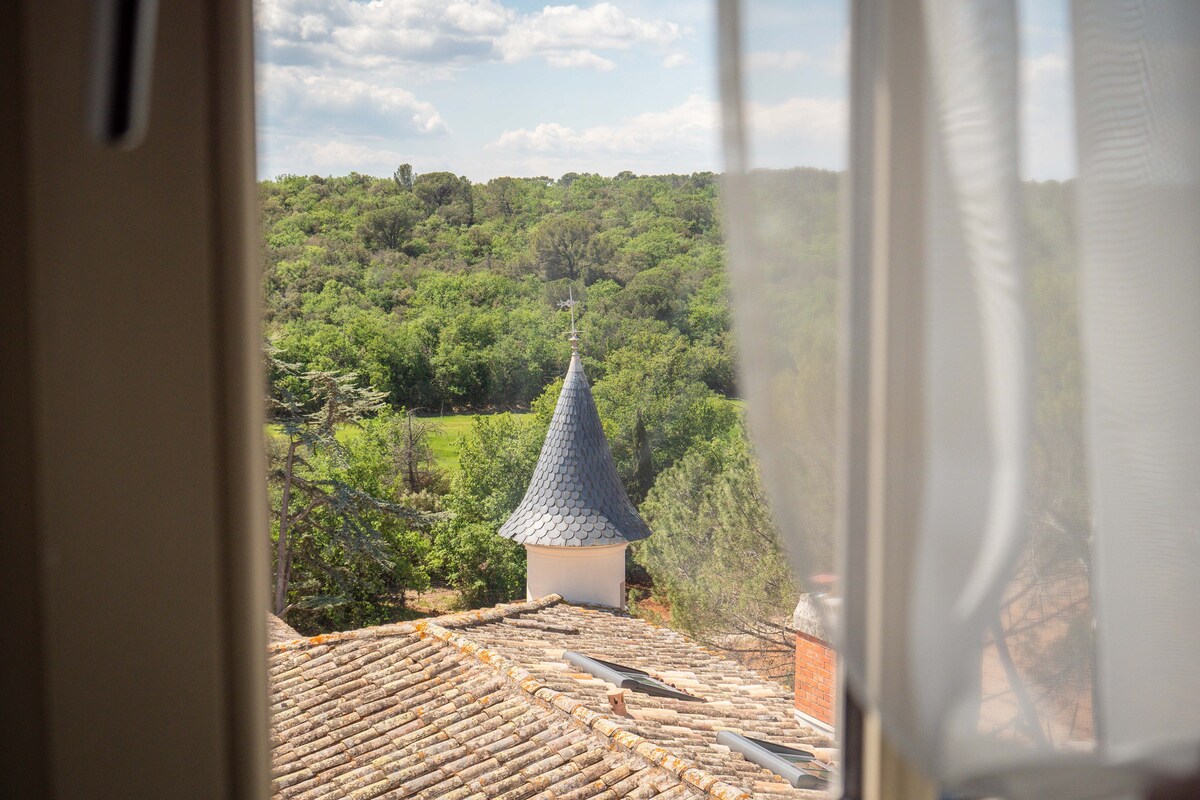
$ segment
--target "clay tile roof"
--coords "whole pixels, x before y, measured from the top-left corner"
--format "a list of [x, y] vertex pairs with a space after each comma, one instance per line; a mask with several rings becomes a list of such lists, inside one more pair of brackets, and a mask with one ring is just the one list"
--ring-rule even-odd
[[500, 529], [501, 535], [524, 544], [567, 546], [603, 545], [645, 539], [651, 532], [627, 496], [616, 470], [578, 353], [574, 353], [530, 485], [521, 503]]
[[273, 614], [268, 614], [267, 624], [268, 632], [268, 642], [273, 644], [279, 642], [294, 640], [302, 636], [281, 619]]
[[[799, 790], [715, 743], [716, 731], [730, 729], [792, 745], [829, 746], [828, 739], [794, 721], [788, 691], [674, 633], [615, 611], [569, 606], [556, 596], [445, 617], [270, 644], [273, 788], [276, 797], [297, 799], [444, 798], [448, 800], [587, 798], [742, 799], [754, 796], [817, 798], [821, 792]], [[707, 700], [703, 704], [631, 693], [626, 696], [627, 718], [610, 713], [607, 684], [577, 672], [559, 657], [566, 648], [642, 668]]]

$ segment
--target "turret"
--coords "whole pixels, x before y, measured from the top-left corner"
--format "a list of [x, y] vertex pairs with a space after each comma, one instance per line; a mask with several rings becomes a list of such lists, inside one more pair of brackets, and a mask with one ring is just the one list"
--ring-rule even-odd
[[530, 599], [556, 593], [568, 601], [625, 608], [625, 554], [629, 543], [648, 537], [652, 533], [627, 495], [616, 470], [579, 354], [579, 340], [572, 324], [572, 358], [530, 485], [521, 503], [500, 529], [500, 534], [524, 545], [528, 553], [527, 592]]

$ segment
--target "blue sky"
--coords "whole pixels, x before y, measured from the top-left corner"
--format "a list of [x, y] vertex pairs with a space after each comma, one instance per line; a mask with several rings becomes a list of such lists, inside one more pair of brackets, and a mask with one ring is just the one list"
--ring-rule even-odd
[[[556, 177], [571, 171], [611, 175], [622, 170], [650, 173], [720, 170], [713, 3], [702, 0], [631, 0], [553, 5], [502, 0], [258, 0], [259, 175], [363, 173], [388, 176], [403, 161], [420, 173], [446, 169], [479, 181], [502, 175]], [[844, 167], [847, 20], [845, 1], [759, 0], [746, 3], [745, 46], [755, 161], [763, 166]], [[1023, 21], [1027, 175], [1062, 178], [1072, 173], [1066, 107], [1062, 3], [1023, 0]]]

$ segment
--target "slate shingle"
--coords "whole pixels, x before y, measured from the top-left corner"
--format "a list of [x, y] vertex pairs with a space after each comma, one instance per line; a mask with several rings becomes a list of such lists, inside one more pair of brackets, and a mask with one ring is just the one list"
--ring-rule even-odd
[[523, 544], [566, 546], [606, 545], [647, 538], [651, 532], [628, 497], [617, 473], [579, 356], [577, 351], [573, 356], [529, 487], [521, 503], [500, 529], [500, 534]]

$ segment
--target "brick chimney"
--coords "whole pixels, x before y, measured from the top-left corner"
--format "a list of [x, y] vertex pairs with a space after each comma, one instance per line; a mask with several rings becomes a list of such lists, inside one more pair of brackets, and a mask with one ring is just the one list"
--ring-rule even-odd
[[816, 593], [802, 595], [793, 616], [793, 624], [796, 630], [795, 671], [795, 707], [797, 717], [819, 729], [832, 731], [835, 720], [837, 681], [836, 654], [828, 639], [820, 608], [824, 595]]

